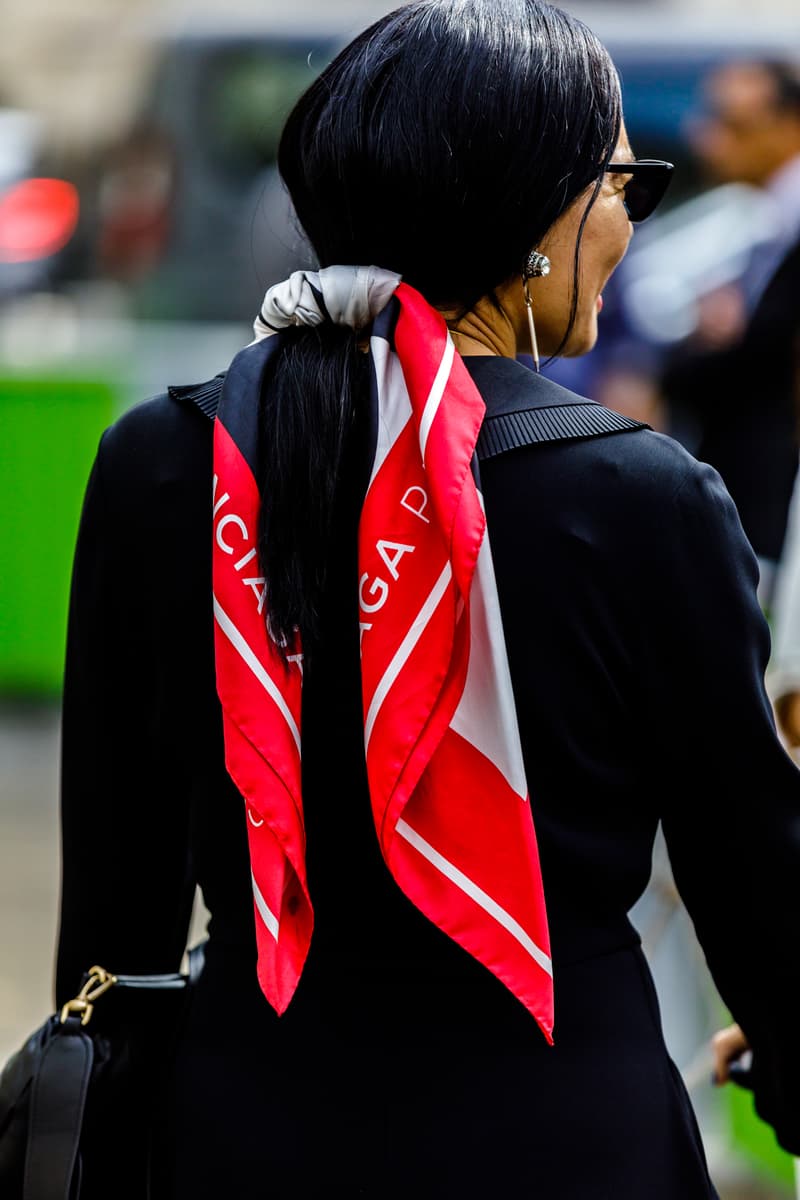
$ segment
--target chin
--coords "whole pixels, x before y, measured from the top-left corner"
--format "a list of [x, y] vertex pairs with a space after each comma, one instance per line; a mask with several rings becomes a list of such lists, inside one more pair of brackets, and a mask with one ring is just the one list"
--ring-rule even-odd
[[562, 351], [560, 356], [570, 358], [582, 356], [593, 349], [598, 339], [598, 326], [595, 314], [586, 322], [576, 323], [566, 345]]

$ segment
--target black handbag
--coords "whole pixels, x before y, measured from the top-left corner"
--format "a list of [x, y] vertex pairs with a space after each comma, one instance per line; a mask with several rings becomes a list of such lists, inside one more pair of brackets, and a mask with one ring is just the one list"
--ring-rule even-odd
[[[151, 1146], [140, 1134], [143, 1105], [150, 1103], [170, 1059], [192, 990], [203, 968], [204, 944], [190, 950], [188, 975], [116, 976], [96, 965], [85, 975], [79, 995], [37, 1029], [5, 1066], [0, 1077], [0, 1196], [5, 1200], [80, 1200], [86, 1180], [105, 1180], [104, 1193], [147, 1196]], [[125, 1129], [133, 1130], [123, 1155], [113, 1148], [113, 1133], [120, 1132], [125, 1146]], [[103, 1004], [103, 1018], [91, 1025], [96, 1003]], [[113, 1182], [105, 1173], [113, 1165]]]

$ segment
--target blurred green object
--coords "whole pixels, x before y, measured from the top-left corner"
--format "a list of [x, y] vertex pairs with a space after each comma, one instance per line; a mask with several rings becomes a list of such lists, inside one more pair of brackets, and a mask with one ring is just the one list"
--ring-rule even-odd
[[100, 436], [117, 411], [117, 397], [111, 385], [105, 381], [56, 378], [0, 377], [0, 409], [4, 433], [0, 443], [0, 470], [5, 498], [0, 538], [0, 693], [8, 695], [53, 696], [61, 689], [71, 565], [84, 490]]
[[794, 1159], [780, 1148], [770, 1127], [756, 1115], [751, 1092], [729, 1084], [724, 1090], [727, 1098], [731, 1132], [735, 1149], [759, 1172], [767, 1177], [788, 1185], [793, 1196], [794, 1172]]

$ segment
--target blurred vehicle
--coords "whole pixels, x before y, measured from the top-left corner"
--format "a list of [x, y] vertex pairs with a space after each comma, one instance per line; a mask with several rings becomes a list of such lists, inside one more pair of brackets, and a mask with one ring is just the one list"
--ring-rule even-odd
[[141, 317], [213, 320], [247, 319], [259, 305], [266, 285], [291, 270], [302, 244], [274, 166], [280, 130], [293, 103], [334, 51], [332, 41], [261, 34], [257, 36], [195, 30], [192, 34], [166, 40], [159, 47], [151, 86], [127, 133], [107, 155], [99, 173], [95, 201], [95, 268], [100, 276], [126, 284], [134, 315]]
[[94, 233], [89, 268], [97, 277], [124, 285], [132, 316], [155, 320], [251, 321], [267, 286], [311, 259], [274, 165], [281, 129], [294, 102], [352, 32], [392, 5], [360, 0], [333, 6], [308, 0], [294, 11], [266, 1], [257, 14], [211, 16], [193, 11], [189, 19], [151, 18], [143, 33], [150, 48], [151, 71], [141, 90], [141, 100], [116, 144], [106, 150], [94, 165], [90, 215], [87, 220]]
[[39, 115], [23, 109], [0, 107], [0, 302], [19, 295], [51, 286], [61, 267], [62, 253], [75, 234], [78, 224], [79, 204], [78, 193], [73, 183], [49, 173], [45, 148], [44, 123]]

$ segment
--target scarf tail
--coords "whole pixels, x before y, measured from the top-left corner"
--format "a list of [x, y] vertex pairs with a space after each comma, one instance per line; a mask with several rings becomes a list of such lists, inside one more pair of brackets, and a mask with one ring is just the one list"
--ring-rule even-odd
[[301, 793], [301, 744], [302, 654], [286, 666], [266, 628], [266, 584], [258, 569], [257, 538], [260, 496], [246, 453], [226, 427], [223, 414], [215, 421], [212, 571], [217, 687], [222, 707], [226, 768], [245, 802], [260, 986], [277, 1013], [284, 1013], [298, 984], [309, 948], [313, 925], [313, 911], [307, 887], [305, 864], [305, 837]]
[[[455, 355], [444, 323], [415, 292], [401, 284], [394, 309], [377, 323], [373, 338], [378, 428], [384, 431], [361, 517], [359, 573], [379, 611], [373, 615], [362, 593], [362, 667], [367, 765], [374, 814], [384, 856], [397, 884], [431, 920], [500, 978], [533, 1014], [549, 1042], [553, 1036], [552, 968], [543, 887], [483, 506], [474, 471], [474, 450], [485, 407], [461, 360]], [[402, 377], [390, 363], [394, 353], [402, 365]]]

